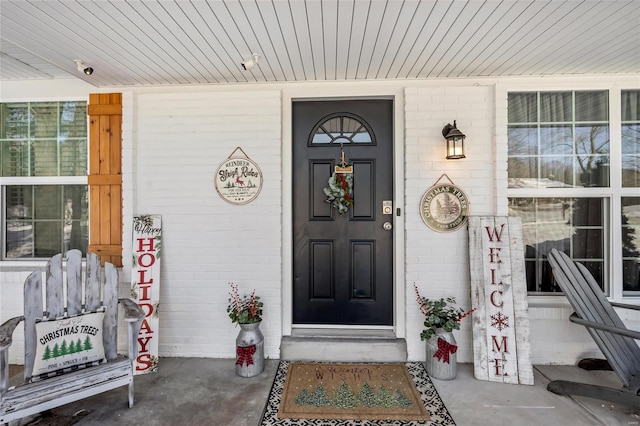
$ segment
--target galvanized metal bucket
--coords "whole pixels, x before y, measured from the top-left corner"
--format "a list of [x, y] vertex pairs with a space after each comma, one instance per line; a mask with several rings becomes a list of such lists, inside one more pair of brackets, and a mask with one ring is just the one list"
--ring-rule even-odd
[[455, 379], [457, 372], [457, 344], [452, 332], [448, 332], [442, 329], [437, 329], [435, 335], [426, 341], [426, 358], [425, 367], [430, 377], [442, 380], [450, 380]]
[[241, 329], [236, 339], [236, 375], [243, 377], [253, 377], [258, 375], [264, 371], [264, 337], [259, 328], [261, 322], [247, 324], [239, 324]]

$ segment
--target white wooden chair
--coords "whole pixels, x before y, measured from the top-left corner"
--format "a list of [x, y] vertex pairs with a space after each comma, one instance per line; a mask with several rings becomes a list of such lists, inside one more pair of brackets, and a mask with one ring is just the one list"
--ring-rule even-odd
[[[26, 280], [24, 286], [24, 316], [10, 319], [0, 326], [0, 424], [34, 414], [122, 386], [128, 385], [128, 406], [133, 407], [133, 362], [137, 354], [137, 337], [144, 314], [141, 308], [130, 299], [118, 299], [118, 283], [117, 270], [113, 264], [107, 263], [101, 269], [99, 256], [91, 253], [87, 255], [84, 280], [82, 274], [82, 252], [74, 249], [66, 253], [66, 273], [63, 273], [62, 255], [58, 254], [50, 259], [46, 267], [46, 282], [43, 290], [42, 271], [34, 271]], [[36, 320], [62, 318], [80, 320], [81, 314], [104, 310], [103, 330], [104, 360], [92, 363], [98, 365], [74, 365], [68, 368], [56, 370], [53, 374], [33, 375], [38, 342], [36, 331]], [[13, 331], [24, 320], [25, 357], [24, 362], [24, 383], [9, 388], [8, 350], [11, 344]], [[124, 307], [124, 318], [128, 325], [128, 357], [117, 355], [117, 331], [118, 301]]]

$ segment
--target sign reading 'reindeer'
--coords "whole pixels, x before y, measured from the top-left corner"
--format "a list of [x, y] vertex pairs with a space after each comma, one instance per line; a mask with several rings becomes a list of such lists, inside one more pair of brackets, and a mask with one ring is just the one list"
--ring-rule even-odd
[[241, 148], [237, 147], [234, 151], [231, 156], [221, 163], [216, 172], [215, 179], [215, 186], [218, 193], [226, 202], [237, 205], [246, 204], [254, 200], [260, 192], [262, 187], [262, 174], [257, 164], [246, 156], [242, 157], [233, 157], [234, 153], [239, 150], [244, 154]]

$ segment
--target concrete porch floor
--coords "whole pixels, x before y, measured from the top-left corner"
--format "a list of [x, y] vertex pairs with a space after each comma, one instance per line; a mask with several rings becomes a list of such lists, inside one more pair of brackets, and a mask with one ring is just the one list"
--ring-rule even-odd
[[[258, 426], [279, 360], [267, 360], [265, 371], [255, 378], [241, 378], [235, 375], [234, 359], [162, 358], [159, 364], [159, 372], [135, 377], [135, 406], [129, 410], [125, 387], [63, 406], [42, 415], [13, 422], [9, 425], [64, 426], [74, 424], [81, 426], [106, 425], [173, 425]], [[458, 426], [507, 425], [523, 426], [554, 425], [573, 426], [600, 425], [612, 426], [623, 425], [640, 425], [640, 411], [594, 399], [577, 397], [572, 398], [555, 395], [545, 390], [549, 380], [562, 379], [621, 387], [615, 373], [608, 371], [585, 371], [573, 366], [535, 366], [535, 386], [507, 385], [474, 380], [472, 364], [459, 364], [457, 378], [451, 381], [433, 380], [435, 387]]]

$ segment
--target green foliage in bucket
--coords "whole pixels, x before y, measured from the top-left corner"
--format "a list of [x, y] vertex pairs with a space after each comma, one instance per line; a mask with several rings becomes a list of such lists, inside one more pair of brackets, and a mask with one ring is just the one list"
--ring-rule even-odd
[[455, 305], [455, 298], [451, 297], [436, 299], [429, 299], [421, 296], [416, 285], [414, 284], [415, 293], [420, 310], [424, 317], [424, 330], [420, 333], [421, 340], [428, 340], [436, 334], [436, 329], [443, 329], [448, 332], [460, 329], [460, 320], [473, 312], [475, 309], [465, 312], [459, 307]]
[[250, 324], [262, 321], [262, 313], [263, 303], [260, 299], [260, 297], [255, 295], [255, 288], [249, 296], [245, 295], [240, 297], [237, 284], [229, 283], [231, 287], [229, 303], [227, 309], [228, 314], [233, 323], [244, 324]]

